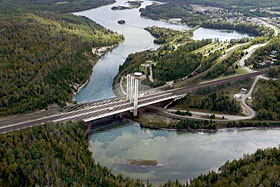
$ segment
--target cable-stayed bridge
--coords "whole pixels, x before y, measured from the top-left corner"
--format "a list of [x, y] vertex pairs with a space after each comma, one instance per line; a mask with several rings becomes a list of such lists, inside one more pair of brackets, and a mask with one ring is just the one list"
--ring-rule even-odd
[[126, 96], [121, 97], [117, 97], [105, 99], [99, 101], [89, 102], [79, 104], [69, 107], [65, 108], [63, 112], [51, 116], [29, 121], [27, 121], [15, 124], [11, 124], [0, 128], [0, 133], [3, 133], [18, 129], [24, 128], [49, 122], [57, 122], [70, 121], [72, 120], [77, 121], [81, 120], [85, 122], [88, 122], [99, 119], [118, 114], [121, 114], [128, 111], [133, 112], [133, 116], [137, 116], [137, 109], [165, 101], [181, 98], [185, 96], [188, 91], [196, 90], [196, 89], [214, 86], [225, 83], [239, 80], [256, 76], [266, 73], [266, 69], [262, 71], [256, 72], [215, 81], [213, 81], [201, 84], [191, 85], [186, 87], [155, 92], [153, 91], [152, 93], [148, 91], [142, 93], [138, 91], [139, 81], [132, 76], [128, 75], [127, 78], [127, 85]]

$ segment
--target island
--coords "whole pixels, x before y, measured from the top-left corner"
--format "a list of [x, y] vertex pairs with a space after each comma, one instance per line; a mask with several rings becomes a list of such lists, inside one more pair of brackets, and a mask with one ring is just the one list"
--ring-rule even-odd
[[110, 9], [114, 10], [124, 10], [138, 8], [140, 7], [143, 1], [128, 1], [127, 0], [126, 5], [114, 6]]

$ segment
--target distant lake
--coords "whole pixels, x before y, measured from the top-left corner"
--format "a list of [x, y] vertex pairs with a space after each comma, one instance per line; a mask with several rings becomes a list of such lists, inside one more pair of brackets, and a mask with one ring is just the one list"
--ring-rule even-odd
[[193, 39], [195, 40], [199, 40], [211, 38], [213, 39], [217, 38], [222, 41], [229, 41], [232, 39], [240, 39], [246, 37], [253, 37], [245, 33], [241, 33], [233, 30], [213, 29], [205, 28], [200, 28], [196, 30], [195, 29]]

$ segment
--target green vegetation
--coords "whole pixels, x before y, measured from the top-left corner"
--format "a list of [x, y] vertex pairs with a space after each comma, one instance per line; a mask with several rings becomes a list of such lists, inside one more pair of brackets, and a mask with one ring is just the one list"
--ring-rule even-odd
[[168, 20], [174, 18], [182, 18], [181, 22], [190, 25], [194, 26], [200, 24], [205, 18], [206, 17], [199, 14], [194, 14], [191, 12], [192, 8], [187, 1], [180, 0], [176, 0], [174, 1], [169, 1], [165, 2], [162, 4], [153, 4], [144, 8], [140, 9], [141, 15], [141, 16], [146, 17], [157, 20], [162, 19]]
[[[106, 168], [95, 163], [91, 153], [88, 149], [89, 143], [85, 136], [86, 131], [82, 123], [66, 122], [68, 123], [50, 124], [43, 125], [11, 132], [4, 134], [0, 134], [0, 186], [95, 186], [151, 186], [151, 183], [145, 184], [139, 180], [134, 181], [119, 174], [115, 176]], [[280, 151], [276, 148], [263, 151], [258, 151], [253, 155], [246, 155], [244, 158], [237, 161], [228, 162], [220, 168], [221, 173], [219, 174], [212, 172], [206, 175], [202, 175], [197, 178], [191, 180], [191, 186], [204, 186], [210, 182], [212, 184], [220, 182], [226, 186], [235, 182], [238, 186], [239, 184], [256, 185], [252, 183], [259, 180], [264, 181], [269, 178], [270, 184], [275, 185], [274, 174], [279, 173], [279, 165]], [[186, 120], [178, 123], [177, 129], [199, 128], [202, 127], [215, 131], [216, 123], [207, 121], [197, 122]], [[171, 180], [162, 186], [171, 186]], [[177, 180], [173, 186], [182, 186]], [[248, 180], [253, 176], [255, 180]], [[215, 174], [215, 178], [211, 177]]]
[[191, 96], [190, 94], [186, 94], [188, 95], [182, 101], [181, 106], [184, 105], [184, 107], [189, 108], [194, 108], [207, 110], [216, 111], [222, 112], [228, 114], [237, 114], [241, 112], [241, 108], [237, 102], [233, 99], [229, 98], [229, 96], [222, 96], [224, 95], [219, 96], [218, 97], [216, 93], [210, 93], [212, 94], [204, 95], [200, 95], [200, 98]]
[[280, 79], [280, 67], [271, 68], [270, 66], [268, 73], [268, 75], [271, 79], [272, 78]]
[[124, 64], [120, 66], [119, 71], [119, 76], [125, 74], [131, 73], [136, 71], [140, 71], [140, 65], [148, 60], [152, 61], [157, 64], [153, 66], [153, 71], [154, 83], [148, 83], [152, 86], [159, 86], [164, 84], [165, 82], [182, 78], [188, 76], [190, 76], [193, 71], [198, 68], [200, 64], [210, 64], [219, 57], [219, 54], [215, 53], [212, 54], [208, 57], [201, 55], [203, 54], [193, 52], [193, 51], [211, 43], [213, 41], [208, 39], [207, 40], [195, 41], [190, 41], [177, 47], [177, 49], [175, 49], [171, 46], [167, 44], [155, 51], [146, 51], [134, 54], [129, 55]]
[[230, 162], [226, 162], [223, 166], [219, 168], [219, 173], [212, 171], [207, 174], [203, 175], [191, 180], [188, 186], [195, 187], [218, 186], [278, 186], [280, 183], [279, 177], [280, 169], [280, 148], [270, 148], [264, 150], [258, 149], [254, 154], [250, 154], [244, 155], [244, 157], [238, 160], [234, 160]]
[[280, 80], [275, 81], [271, 80], [268, 81], [264, 80], [260, 80], [260, 82], [257, 89], [255, 90], [254, 95], [254, 101], [253, 105], [254, 109], [258, 112], [256, 119], [261, 120], [280, 120]]
[[217, 130], [217, 127], [215, 122], [211, 121], [206, 121], [208, 120], [203, 121], [193, 120], [185, 119], [187, 120], [180, 120], [177, 124], [173, 125], [170, 126], [170, 128], [178, 129], [195, 130], [203, 129], [210, 130]]
[[[263, 67], [262, 65], [259, 65], [266, 60], [273, 61], [273, 65], [279, 65], [280, 63], [280, 38], [278, 37], [274, 37], [276, 38], [271, 39], [268, 45], [267, 45], [256, 50], [252, 56], [245, 62], [247, 66], [252, 65], [256, 68]], [[267, 63], [263, 66], [270, 66], [271, 64], [272, 63]], [[273, 53], [274, 52], [276, 53]]]
[[[280, 6], [280, 2], [279, 1], [271, 0], [265, 0], [267, 1], [259, 0], [189, 0], [188, 3], [192, 4], [197, 4], [209, 6], [214, 6], [227, 8], [236, 7], [242, 7], [246, 6], [251, 7], [259, 7], [257, 8], [264, 7], [278, 7]], [[169, 2], [172, 0], [159, 0], [162, 2]]]
[[125, 178], [120, 174], [118, 176], [114, 176], [108, 169], [95, 163], [91, 153], [88, 149], [89, 143], [85, 136], [85, 128], [82, 123], [77, 124], [72, 122], [67, 123], [53, 124], [46, 124], [4, 134], [0, 134], [0, 186], [87, 186], [144, 186], [144, 184], [138, 180], [134, 181]]
[[[179, 18], [181, 22], [191, 26], [195, 26], [200, 25], [209, 19], [214, 20], [225, 20], [222, 22], [229, 20], [233, 18], [233, 23], [240, 19], [245, 18], [257, 16], [260, 17], [269, 17], [278, 16], [272, 14], [268, 11], [264, 11], [259, 8], [264, 7], [272, 7], [279, 6], [280, 2], [273, 0], [266, 1], [258, 0], [248, 0], [244, 1], [240, 0], [217, 0], [187, 0], [189, 1], [181, 0], [158, 0], [162, 3], [155, 3], [140, 10], [142, 16], [157, 20], [162, 19], [168, 20], [170, 19]], [[202, 9], [198, 8], [195, 8], [199, 5], [204, 6]], [[242, 23], [248, 25], [248, 19]], [[214, 7], [219, 7], [222, 9], [212, 8]], [[211, 6], [213, 7], [206, 7]]]
[[192, 116], [192, 114], [188, 109], [186, 112], [179, 110], [178, 109], [175, 113], [175, 114], [184, 116], [188, 115], [186, 116]]
[[145, 28], [145, 30], [146, 30], [152, 34], [156, 39], [155, 38], [154, 43], [159, 44], [163, 44], [168, 42], [174, 40], [174, 37], [178, 37], [177, 42], [183, 42], [181, 41], [185, 38], [182, 37], [190, 38], [192, 35], [193, 34], [192, 31], [179, 31], [167, 28], [161, 28], [155, 26], [149, 27]]
[[114, 6], [110, 9], [115, 10], [124, 10], [138, 8], [140, 7], [143, 1], [129, 1], [126, 3], [130, 6]]
[[236, 82], [228, 83], [216, 86], [217, 87], [210, 87], [198, 89], [197, 91], [189, 93], [184, 98], [173, 103], [170, 107], [174, 109], [180, 110], [184, 110], [199, 109], [209, 111], [216, 111], [228, 114], [237, 114], [241, 113], [240, 104], [233, 99], [233, 95], [240, 92], [241, 88], [247, 88], [251, 85], [252, 81], [251, 79], [245, 79]]
[[[4, 13], [0, 13], [0, 78], [0, 115], [6, 115], [30, 111], [47, 108], [49, 104], [56, 103], [63, 107], [68, 102], [72, 102], [73, 91], [77, 91], [79, 84], [86, 82], [98, 57], [92, 54], [91, 49], [94, 47], [109, 46], [118, 44], [123, 38], [123, 37], [106, 29], [87, 18], [83, 17], [79, 17], [69, 14], [64, 14], [47, 11], [33, 11], [33, 9], [43, 9], [47, 4], [51, 7], [60, 7], [60, 5], [51, 6], [53, 2], [46, 1], [40, 2], [36, 1], [32, 4], [27, 6], [22, 5], [25, 1], [1, 1], [0, 4], [4, 4], [0, 9]], [[22, 7], [19, 11], [17, 7]]]
[[93, 8], [99, 7], [104, 5], [111, 4], [115, 2], [114, 0], [90, 0], [92, 1], [84, 0], [74, 0], [76, 1], [68, 0], [2, 0], [4, 1], [0, 1], [0, 13], [9, 13], [22, 12], [31, 11], [29, 12], [48, 11], [57, 12], [61, 13], [76, 12]]
[[224, 74], [224, 75], [228, 75], [233, 74], [236, 72], [236, 67], [231, 66], [236, 62], [241, 59], [244, 54], [242, 50], [235, 50], [232, 55], [227, 58], [215, 66], [212, 70], [208, 72], [204, 78], [205, 79], [213, 79], [218, 77]]
[[[156, 81], [161, 81], [165, 82], [182, 78], [189, 75], [198, 67], [201, 62], [203, 58], [204, 57], [200, 54], [191, 53], [191, 51], [201, 47], [202, 43], [198, 44], [199, 42], [192, 42], [194, 43], [187, 44], [184, 46], [179, 47], [176, 51], [171, 52], [171, 53], [158, 58], [158, 62], [157, 64], [153, 69], [153, 75]], [[207, 46], [208, 43], [203, 44]], [[195, 46], [197, 43], [198, 45], [197, 47]]]

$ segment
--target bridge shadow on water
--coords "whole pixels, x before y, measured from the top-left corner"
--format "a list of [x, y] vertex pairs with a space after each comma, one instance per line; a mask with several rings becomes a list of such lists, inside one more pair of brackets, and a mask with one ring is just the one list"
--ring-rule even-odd
[[97, 132], [98, 131], [102, 131], [106, 129], [107, 130], [112, 128], [116, 128], [123, 125], [127, 122], [127, 119], [124, 118], [123, 114], [119, 114], [121, 115], [116, 115], [103, 118], [94, 121], [88, 122], [86, 124], [87, 128], [86, 135], [92, 135], [92, 134]]

